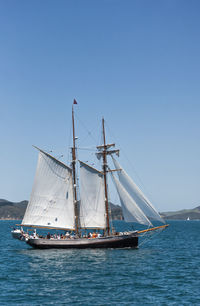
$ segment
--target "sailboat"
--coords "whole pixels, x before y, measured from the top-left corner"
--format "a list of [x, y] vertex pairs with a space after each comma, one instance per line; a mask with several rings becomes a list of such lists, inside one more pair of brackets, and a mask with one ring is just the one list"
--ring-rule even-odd
[[[168, 225], [164, 224], [153, 228], [152, 219], [165, 223], [163, 219], [150, 202], [117, 161], [116, 156], [119, 156], [119, 150], [114, 148], [115, 144], [107, 144], [106, 140], [104, 119], [102, 119], [102, 126], [103, 144], [97, 147], [96, 157], [102, 162], [102, 169], [99, 170], [82, 161], [77, 161], [77, 151], [75, 131], [74, 110], [74, 106], [72, 106], [72, 122], [73, 134], [72, 159], [70, 167], [41, 149], [36, 147], [39, 153], [36, 173], [30, 198], [24, 217], [20, 226], [23, 227], [34, 228], [34, 234], [25, 234], [22, 232], [21, 238], [34, 248], [42, 249], [49, 248], [137, 248], [139, 236], [149, 232], [165, 229]], [[108, 197], [108, 175], [110, 174], [117, 190], [121, 204], [124, 220], [127, 222], [136, 222], [148, 227], [144, 230], [135, 230], [123, 232], [117, 232], [111, 225], [111, 215]], [[36, 234], [36, 228], [62, 230], [66, 232], [62, 237], [48, 234], [47, 236], [43, 237]], [[78, 197], [78, 192], [77, 165], [79, 165], [80, 171], [80, 197]], [[108, 162], [108, 155], [112, 159], [115, 169], [110, 168]], [[89, 236], [82, 233], [94, 230], [93, 234]], [[78, 104], [75, 100], [73, 104]]]

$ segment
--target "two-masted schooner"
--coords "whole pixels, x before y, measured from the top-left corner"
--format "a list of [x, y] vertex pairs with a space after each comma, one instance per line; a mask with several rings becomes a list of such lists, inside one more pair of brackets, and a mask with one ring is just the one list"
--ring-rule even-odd
[[[39, 154], [37, 167], [31, 195], [24, 217], [22, 221], [21, 227], [63, 230], [67, 233], [61, 237], [56, 235], [49, 235], [42, 237], [35, 233], [31, 235], [18, 230], [12, 232], [13, 237], [23, 239], [31, 246], [35, 248], [120, 248], [130, 247], [137, 248], [139, 235], [159, 229], [165, 229], [167, 225], [153, 227], [152, 220], [156, 220], [165, 223], [151, 203], [124, 170], [114, 156], [119, 154], [119, 150], [113, 148], [116, 144], [107, 144], [105, 135], [104, 118], [102, 122], [103, 144], [97, 147], [96, 157], [102, 161], [102, 170], [98, 170], [81, 161], [77, 161], [76, 152], [77, 148], [76, 143], [74, 113], [74, 108], [72, 105], [72, 121], [73, 135], [72, 158], [71, 166], [68, 166], [48, 153], [38, 148]], [[137, 231], [116, 232], [111, 225], [108, 195], [108, 175], [110, 174], [118, 193], [120, 199], [124, 220], [127, 222], [136, 222], [147, 226], [148, 229]], [[79, 164], [80, 170], [80, 198], [78, 197], [77, 186], [77, 163]], [[108, 165], [107, 158], [109, 155], [112, 159], [115, 168], [113, 171]], [[83, 234], [84, 230], [102, 233], [89, 236]], [[73, 104], [78, 104], [75, 100]]]

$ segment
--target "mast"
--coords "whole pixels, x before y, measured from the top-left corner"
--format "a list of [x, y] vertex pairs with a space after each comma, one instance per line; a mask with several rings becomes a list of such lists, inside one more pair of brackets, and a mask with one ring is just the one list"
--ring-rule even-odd
[[72, 119], [73, 135], [73, 139], [72, 156], [72, 164], [73, 182], [74, 200], [74, 205], [75, 223], [75, 231], [78, 236], [79, 233], [79, 227], [78, 208], [77, 197], [76, 174], [76, 145], [75, 140], [76, 142], [75, 131], [74, 114], [74, 110], [72, 105]]
[[108, 196], [107, 181], [107, 151], [105, 133], [104, 122], [104, 118], [102, 118], [103, 137], [104, 148], [103, 151], [103, 169], [104, 181], [105, 199], [106, 217], [106, 230], [108, 235], [110, 235], [110, 231], [109, 216]]
[[102, 165], [103, 170], [104, 182], [105, 200], [106, 221], [106, 229], [107, 235], [109, 235], [111, 234], [110, 230], [109, 213], [108, 193], [107, 180], [107, 173], [112, 171], [114, 170], [109, 170], [108, 172], [107, 155], [115, 154], [113, 153], [119, 154], [119, 150], [107, 150], [111, 147], [115, 146], [115, 144], [106, 144], [105, 130], [104, 123], [104, 118], [102, 118], [102, 122], [103, 140], [103, 145], [99, 146], [97, 146], [97, 148], [99, 151], [97, 154], [97, 158], [103, 157], [103, 167]]

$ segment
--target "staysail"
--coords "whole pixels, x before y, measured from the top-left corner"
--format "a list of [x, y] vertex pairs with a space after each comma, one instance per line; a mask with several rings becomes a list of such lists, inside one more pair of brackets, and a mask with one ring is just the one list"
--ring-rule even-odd
[[80, 216], [79, 214], [80, 222], [80, 227], [85, 228], [105, 228], [106, 224], [105, 215], [105, 204], [104, 187], [103, 174], [94, 168], [80, 161], [80, 179], [81, 195], [80, 202], [81, 200], [80, 209]]
[[128, 193], [134, 200], [138, 206], [143, 212], [147, 217], [150, 220], [156, 220], [165, 223], [165, 222], [153, 206], [152, 204], [146, 197], [139, 188], [128, 175], [122, 168], [119, 163], [115, 160], [113, 156], [112, 155], [113, 162], [115, 166], [116, 169], [120, 169], [120, 171], [118, 171], [118, 174], [119, 180], [121, 184]]
[[74, 207], [73, 200], [72, 177], [72, 172], [70, 168], [47, 153], [39, 149], [39, 154], [37, 168], [30, 200], [27, 207], [22, 223], [22, 225], [29, 226], [39, 226], [43, 227], [69, 229], [74, 229]]
[[125, 189], [123, 186], [116, 177], [112, 174], [112, 177], [119, 195], [122, 207], [123, 217], [124, 215], [124, 220], [127, 222], [136, 222], [145, 225], [152, 226], [152, 224], [142, 211], [137, 205], [134, 200]]

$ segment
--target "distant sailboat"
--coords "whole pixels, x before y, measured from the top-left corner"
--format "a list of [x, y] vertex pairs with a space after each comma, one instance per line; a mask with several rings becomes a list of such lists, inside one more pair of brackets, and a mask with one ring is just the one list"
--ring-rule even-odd
[[[28, 244], [35, 248], [113, 248], [138, 247], [138, 238], [142, 234], [156, 230], [166, 228], [168, 225], [153, 227], [152, 220], [156, 220], [165, 223], [162, 218], [151, 203], [123, 169], [119, 163], [114, 157], [114, 155], [119, 156], [119, 150], [111, 149], [116, 144], [106, 144], [104, 121], [102, 118], [102, 124], [103, 144], [97, 147], [97, 158], [102, 161], [102, 170], [98, 170], [79, 160], [80, 174], [80, 198], [78, 198], [77, 187], [78, 183], [77, 176], [76, 143], [74, 117], [74, 110], [72, 106], [72, 120], [73, 136], [72, 159], [71, 166], [66, 165], [49, 154], [38, 148], [39, 154], [36, 174], [30, 199], [21, 226], [25, 226], [30, 228], [43, 228], [69, 231], [73, 232], [73, 236], [67, 235], [61, 238], [53, 237], [39, 238], [36, 234], [34, 237], [29, 235], [25, 239]], [[112, 178], [120, 199], [125, 222], [136, 222], [147, 226], [148, 228], [144, 230], [119, 233], [113, 230], [110, 221], [110, 209], [108, 199], [108, 182], [107, 177], [110, 173]], [[83, 236], [83, 230], [92, 230], [101, 232], [103, 234], [90, 237]], [[116, 170], [111, 170], [106, 159], [110, 154]], [[118, 177], [114, 174], [117, 173]]]
[[190, 217], [189, 218], [188, 216], [187, 221], [190, 221]]

